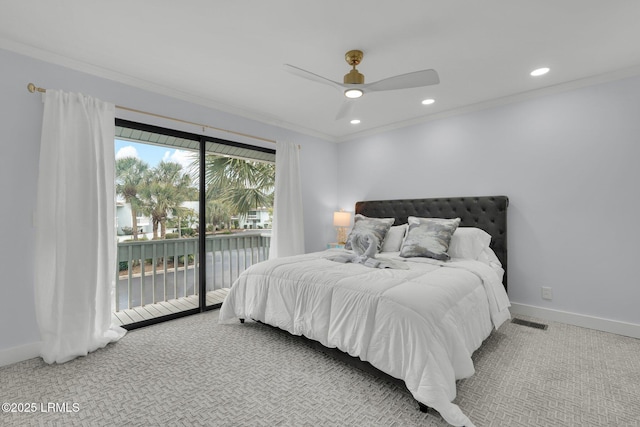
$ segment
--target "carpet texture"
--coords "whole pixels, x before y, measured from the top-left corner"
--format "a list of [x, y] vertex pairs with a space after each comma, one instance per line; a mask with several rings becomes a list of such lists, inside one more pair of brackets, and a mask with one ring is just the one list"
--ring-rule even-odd
[[[0, 368], [0, 402], [35, 405], [35, 413], [0, 413], [0, 426], [32, 426], [53, 425], [76, 426], [361, 426], [447, 426], [437, 412], [421, 413], [407, 391], [312, 349], [305, 342], [266, 326], [254, 323], [219, 325], [217, 310], [129, 332], [122, 340], [87, 356], [61, 365], [46, 365], [39, 358]], [[492, 334], [473, 356], [477, 374], [458, 383], [458, 395], [455, 401], [477, 426], [640, 426], [640, 340], [547, 321], [549, 328], [544, 331], [507, 322]]]

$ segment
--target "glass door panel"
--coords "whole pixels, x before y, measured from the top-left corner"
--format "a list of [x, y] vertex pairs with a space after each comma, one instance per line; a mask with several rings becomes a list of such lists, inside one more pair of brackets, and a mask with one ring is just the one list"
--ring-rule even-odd
[[116, 138], [115, 145], [117, 212], [117, 248], [118, 270], [115, 293], [114, 320], [124, 325], [147, 321], [160, 317], [199, 308], [198, 293], [199, 288], [197, 267], [198, 247], [197, 225], [199, 193], [197, 187], [197, 181], [192, 178], [197, 169], [198, 152], [160, 144], [148, 144], [138, 141]]
[[272, 218], [273, 200], [273, 186], [275, 175], [275, 165], [271, 162], [231, 157], [207, 152], [205, 157], [206, 195], [206, 273], [207, 307], [221, 304], [238, 275], [251, 265], [268, 258]]

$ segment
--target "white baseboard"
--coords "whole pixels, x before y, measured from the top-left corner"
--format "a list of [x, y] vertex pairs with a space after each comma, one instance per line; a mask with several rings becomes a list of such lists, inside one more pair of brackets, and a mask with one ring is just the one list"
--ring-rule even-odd
[[2, 350], [0, 350], [0, 367], [9, 365], [15, 363], [34, 358], [40, 356], [40, 350], [41, 342], [35, 342], [24, 345], [10, 348]]
[[545, 320], [549, 320], [602, 331], [630, 337], [640, 339], [640, 325], [607, 319], [584, 315], [516, 303], [511, 303], [510, 310], [513, 316], [519, 314], [521, 315], [530, 316]]

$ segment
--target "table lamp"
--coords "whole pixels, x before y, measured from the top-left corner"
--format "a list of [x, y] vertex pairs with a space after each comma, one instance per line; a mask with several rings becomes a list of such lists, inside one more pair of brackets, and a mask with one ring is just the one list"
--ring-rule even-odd
[[341, 210], [341, 211], [334, 212], [333, 220], [333, 224], [337, 231], [337, 241], [339, 244], [343, 244], [346, 242], [347, 234], [347, 229], [351, 224], [351, 216], [350, 212], [346, 212]]

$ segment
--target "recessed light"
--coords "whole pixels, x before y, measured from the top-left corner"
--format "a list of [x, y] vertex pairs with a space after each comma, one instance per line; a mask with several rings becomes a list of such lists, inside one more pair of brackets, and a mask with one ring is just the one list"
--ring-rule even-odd
[[358, 119], [352, 119], [350, 122], [350, 123], [356, 125], [354, 124], [359, 124], [361, 121]]
[[539, 68], [531, 72], [530, 75], [535, 77], [537, 76], [541, 76], [549, 72], [550, 70], [549, 68], [545, 67], [541, 68]]
[[428, 98], [430, 99], [426, 99], [422, 101], [422, 104], [425, 105], [430, 105], [434, 103], [435, 101], [434, 99]]

